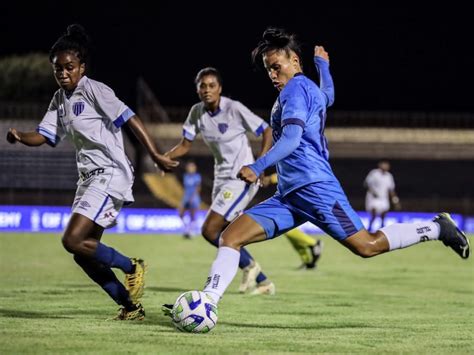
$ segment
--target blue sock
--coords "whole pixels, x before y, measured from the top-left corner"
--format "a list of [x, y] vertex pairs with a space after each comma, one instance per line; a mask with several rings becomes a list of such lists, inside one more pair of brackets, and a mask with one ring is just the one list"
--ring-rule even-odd
[[257, 284], [262, 282], [263, 281], [267, 279], [266, 275], [262, 272], [260, 272], [257, 277], [256, 280]]
[[253, 259], [247, 250], [243, 247], [240, 249], [240, 253], [239, 268], [241, 268], [242, 269], [250, 265]]
[[95, 282], [118, 304], [123, 306], [128, 310], [136, 308], [131, 300], [128, 292], [122, 283], [117, 278], [115, 274], [111, 269], [111, 268], [99, 263], [93, 259], [82, 257], [75, 255], [74, 259], [78, 265], [82, 268], [89, 277]]
[[[240, 253], [239, 268], [243, 269], [249, 265], [253, 259], [249, 253], [245, 248], [241, 248]], [[215, 239], [212, 244], [217, 247], [219, 247], [219, 238], [221, 237], [219, 237]]]
[[122, 283], [117, 280], [111, 281], [106, 283], [101, 286], [117, 304], [124, 306], [128, 311], [135, 308], [133, 304], [130, 299], [129, 294], [125, 287]]
[[99, 242], [95, 253], [94, 258], [101, 263], [109, 267], [122, 269], [121, 270], [126, 273], [131, 273], [133, 268], [131, 260], [114, 249], [103, 244]]

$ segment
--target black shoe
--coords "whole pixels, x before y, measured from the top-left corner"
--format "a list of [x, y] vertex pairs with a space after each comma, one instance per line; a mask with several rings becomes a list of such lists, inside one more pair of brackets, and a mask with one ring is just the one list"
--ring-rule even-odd
[[191, 239], [191, 235], [189, 233], [185, 233], [184, 235], [183, 233], [183, 238], [186, 239]]
[[173, 318], [172, 312], [173, 308], [173, 304], [163, 304], [161, 309], [164, 315], [169, 317]]
[[316, 268], [316, 264], [321, 256], [322, 251], [323, 247], [323, 243], [321, 239], [318, 239], [317, 243], [314, 246], [310, 247], [310, 251], [312, 255], [312, 261], [308, 263], [305, 264], [306, 268], [308, 269], [312, 269]]
[[440, 225], [440, 232], [439, 239], [443, 242], [445, 246], [451, 247], [461, 258], [466, 259], [470, 256], [470, 249], [469, 240], [465, 234], [459, 229], [451, 217], [448, 213], [443, 212], [438, 215], [432, 220]]

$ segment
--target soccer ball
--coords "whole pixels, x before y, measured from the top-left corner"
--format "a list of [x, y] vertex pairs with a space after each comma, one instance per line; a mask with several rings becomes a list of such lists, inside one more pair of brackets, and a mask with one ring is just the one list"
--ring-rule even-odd
[[217, 320], [217, 307], [209, 296], [205, 293], [201, 291], [189, 291], [180, 295], [177, 299], [172, 310], [172, 320], [175, 327], [179, 330], [184, 332], [199, 333], [206, 333], [215, 327]]

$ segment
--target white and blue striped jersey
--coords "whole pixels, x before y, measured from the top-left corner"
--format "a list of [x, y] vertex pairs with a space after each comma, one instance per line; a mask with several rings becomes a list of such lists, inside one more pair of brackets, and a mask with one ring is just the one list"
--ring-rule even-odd
[[204, 141], [208, 146], [213, 154], [215, 163], [214, 168], [214, 180], [231, 179], [235, 179], [238, 172], [242, 166], [250, 164], [254, 162], [254, 157], [247, 137], [245, 132], [251, 132], [259, 137], [269, 125], [240, 102], [221, 96], [218, 111], [212, 113], [207, 111], [202, 102], [195, 104], [191, 109], [183, 126], [183, 136], [192, 142], [200, 132]]
[[54, 147], [64, 138], [69, 139], [76, 149], [76, 157], [79, 176], [78, 185], [93, 183], [95, 187], [100, 188], [108, 194], [127, 203], [133, 202], [132, 187], [134, 178], [131, 164], [125, 153], [121, 126], [135, 114], [123, 103], [107, 85], [88, 78], [82, 77], [73, 93], [69, 97], [62, 88], [56, 92], [44, 117], [36, 130], [47, 139], [47, 143]]

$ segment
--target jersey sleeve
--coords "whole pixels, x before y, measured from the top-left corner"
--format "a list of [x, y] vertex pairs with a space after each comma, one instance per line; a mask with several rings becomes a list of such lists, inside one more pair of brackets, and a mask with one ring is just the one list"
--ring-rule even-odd
[[371, 188], [373, 186], [374, 176], [374, 170], [370, 171], [365, 180], [365, 185], [366, 183], [367, 188]]
[[390, 183], [389, 190], [393, 190], [391, 191], [395, 190], [395, 184], [394, 179], [392, 174], [390, 174]]
[[182, 134], [184, 138], [190, 141], [193, 141], [199, 132], [198, 120], [199, 116], [199, 109], [198, 104], [197, 104], [193, 106], [188, 114], [187, 118], [183, 125], [183, 130]]
[[234, 111], [237, 115], [242, 121], [246, 130], [253, 133], [257, 137], [261, 135], [268, 126], [268, 124], [261, 118], [255, 114], [244, 105], [237, 101], [233, 101], [233, 107]]
[[102, 83], [91, 81], [88, 90], [90, 90], [90, 96], [92, 96], [92, 103], [98, 112], [101, 112], [103, 115], [111, 120], [116, 128], [119, 128], [135, 115], [135, 113], [117, 97], [112, 89], [106, 85]]
[[36, 130], [37, 132], [46, 138], [46, 143], [53, 147], [54, 147], [64, 138], [65, 134], [64, 130], [60, 121], [58, 112], [59, 108], [58, 98], [58, 94], [55, 94], [42, 120], [38, 126]]
[[308, 110], [307, 95], [306, 91], [300, 82], [293, 79], [285, 86], [280, 95], [280, 103], [282, 110], [282, 127], [288, 124], [294, 124], [298, 125], [304, 129], [309, 114]]

